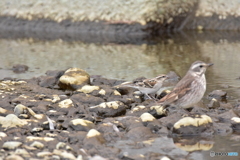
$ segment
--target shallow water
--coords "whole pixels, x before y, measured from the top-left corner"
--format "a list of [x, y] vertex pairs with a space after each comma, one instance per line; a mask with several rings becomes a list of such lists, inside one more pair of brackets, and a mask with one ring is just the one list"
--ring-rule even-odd
[[[236, 32], [199, 32], [186, 32], [184, 33], [170, 34], [146, 41], [147, 43], [137, 44], [119, 44], [89, 43], [78, 41], [64, 41], [60, 40], [46, 41], [38, 40], [30, 38], [24, 39], [0, 39], [0, 57], [0, 79], [7, 77], [20, 78], [24, 79], [44, 75], [47, 70], [63, 70], [72, 67], [76, 67], [84, 69], [91, 75], [101, 75], [107, 78], [112, 78], [128, 80], [143, 76], [149, 78], [157, 76], [158, 74], [167, 73], [170, 71], [174, 71], [181, 76], [185, 74], [192, 62], [199, 60], [215, 63], [206, 73], [207, 81], [207, 88], [206, 95], [213, 90], [219, 89], [227, 91], [228, 95], [228, 100], [234, 105], [240, 96], [240, 79], [236, 79], [240, 77], [240, 40], [237, 38], [240, 37], [240, 33]], [[215, 137], [213, 146], [209, 150], [203, 151], [196, 151], [192, 153], [190, 158], [197, 159], [213, 159], [210, 155], [210, 151], [221, 152], [227, 151], [232, 153], [237, 147], [240, 155], [240, 146], [230, 142], [230, 137]], [[24, 64], [29, 66], [29, 70], [21, 74], [15, 74], [11, 69], [14, 64]], [[216, 157], [225, 159], [225, 157]]]

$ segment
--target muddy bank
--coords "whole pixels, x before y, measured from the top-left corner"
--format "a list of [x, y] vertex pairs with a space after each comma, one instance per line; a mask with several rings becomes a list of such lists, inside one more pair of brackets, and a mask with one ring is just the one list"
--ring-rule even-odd
[[[213, 136], [220, 135], [220, 136], [231, 135], [235, 144], [238, 138], [232, 133], [239, 132], [239, 118], [240, 114], [239, 105], [234, 105], [226, 103], [227, 93], [222, 91], [215, 91], [208, 94], [208, 102], [201, 105], [194, 106], [192, 110], [185, 110], [177, 108], [171, 108], [167, 110], [162, 110], [154, 100], [146, 100], [144, 96], [136, 94], [133, 90], [113, 87], [123, 82], [118, 80], [104, 78], [100, 76], [90, 75], [81, 69], [73, 68], [66, 71], [47, 71], [45, 75], [25, 80], [20, 80], [8, 78], [1, 80], [0, 85], [1, 94], [0, 103], [0, 131], [1, 145], [3, 149], [1, 152], [1, 158], [44, 158], [48, 157], [54, 159], [66, 158], [67, 159], [94, 159], [98, 155], [105, 158], [114, 159], [159, 159], [163, 158], [178, 159], [186, 159], [190, 156], [194, 156], [196, 150], [210, 150], [213, 146]], [[183, 140], [179, 136], [196, 136], [200, 139], [190, 140]]]

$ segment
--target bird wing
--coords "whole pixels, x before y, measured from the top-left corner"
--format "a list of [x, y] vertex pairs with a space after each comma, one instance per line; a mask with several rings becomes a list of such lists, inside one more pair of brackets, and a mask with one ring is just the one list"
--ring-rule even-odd
[[191, 90], [192, 79], [184, 79], [186, 80], [179, 81], [179, 82], [175, 88], [174, 87], [173, 91], [168, 94], [164, 97], [158, 101], [159, 103], [163, 104], [163, 106], [167, 105], [171, 103], [172, 103], [178, 99], [179, 99], [185, 95], [185, 94]]

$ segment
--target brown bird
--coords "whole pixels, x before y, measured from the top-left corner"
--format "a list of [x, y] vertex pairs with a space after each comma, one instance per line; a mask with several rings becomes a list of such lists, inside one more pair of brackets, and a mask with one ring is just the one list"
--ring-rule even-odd
[[167, 107], [170, 105], [172, 105], [186, 109], [191, 107], [199, 102], [202, 98], [206, 90], [206, 81], [205, 74], [206, 70], [208, 67], [213, 65], [213, 63], [208, 64], [204, 62], [200, 61], [195, 61], [191, 66], [186, 74], [177, 84], [171, 92], [164, 97], [158, 101], [162, 106]]

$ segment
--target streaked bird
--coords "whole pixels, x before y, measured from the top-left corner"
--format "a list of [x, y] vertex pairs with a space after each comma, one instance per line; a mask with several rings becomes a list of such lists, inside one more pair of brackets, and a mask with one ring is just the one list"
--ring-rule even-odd
[[191, 66], [185, 76], [179, 81], [171, 92], [157, 102], [163, 106], [166, 107], [170, 105], [172, 105], [186, 109], [191, 107], [199, 102], [202, 98], [206, 90], [206, 82], [205, 73], [207, 68], [213, 65], [212, 63], [207, 63], [200, 61], [195, 61]]
[[160, 75], [154, 78], [150, 79], [145, 79], [141, 81], [127, 82], [125, 82], [119, 85], [121, 87], [128, 87], [138, 89], [141, 93], [145, 94], [148, 98], [152, 99], [149, 94], [154, 94], [161, 89], [162, 86], [164, 81], [169, 78], [168, 77], [168, 76], [163, 74], [161, 75]]

